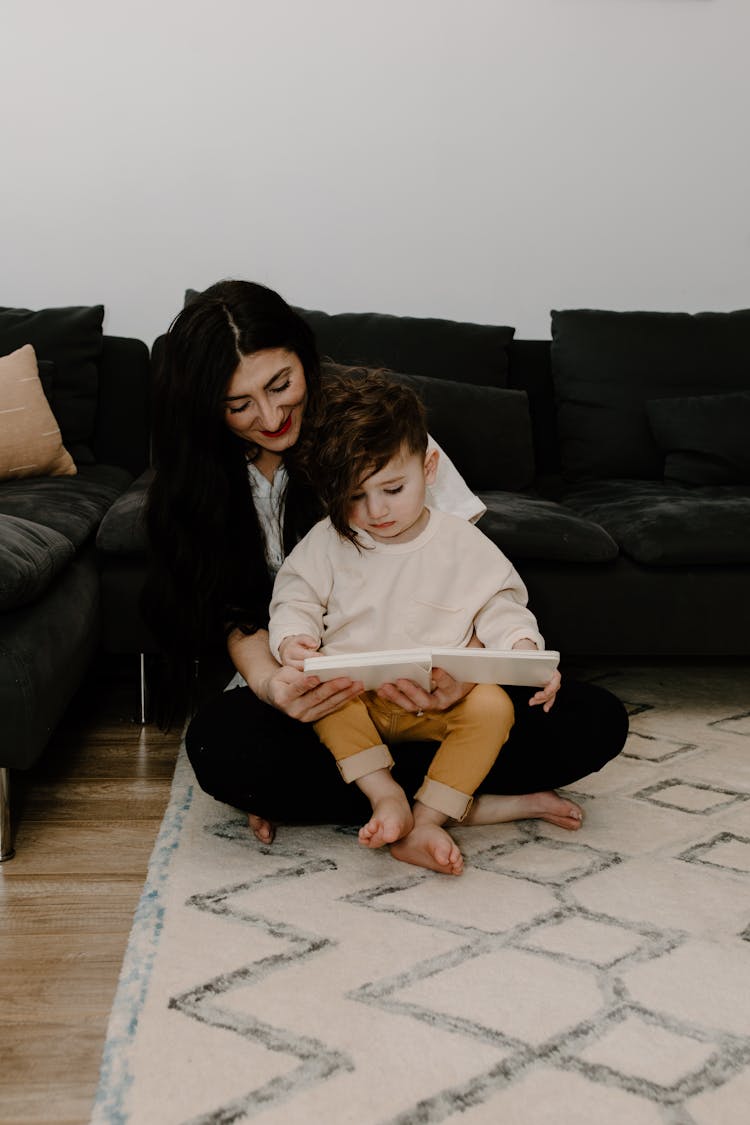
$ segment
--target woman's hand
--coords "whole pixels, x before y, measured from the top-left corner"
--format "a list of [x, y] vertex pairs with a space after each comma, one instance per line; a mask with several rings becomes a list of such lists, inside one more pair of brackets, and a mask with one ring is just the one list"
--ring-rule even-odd
[[444, 711], [466, 696], [475, 685], [470, 683], [460, 683], [441, 668], [432, 668], [432, 691], [428, 692], [409, 679], [398, 679], [395, 683], [383, 684], [376, 693], [381, 698], [399, 705], [407, 711], [416, 714], [426, 711]]
[[343, 677], [323, 683], [317, 677], [291, 667], [281, 667], [270, 653], [267, 632], [262, 630], [250, 635], [245, 635], [236, 630], [228, 638], [229, 653], [236, 667], [256, 696], [271, 706], [302, 722], [315, 722], [363, 692], [363, 683]]
[[[561, 675], [556, 669], [551, 678], [546, 685], [534, 694], [529, 701], [529, 706], [542, 706], [545, 712], [549, 712], [554, 703], [556, 695], [561, 685]], [[528, 638], [523, 638], [512, 645], [512, 649], [533, 650], [538, 650], [537, 644]]]
[[277, 667], [265, 680], [257, 693], [264, 701], [299, 721], [313, 723], [336, 710], [346, 702], [362, 693], [364, 687], [361, 681], [353, 681], [347, 677], [321, 682], [317, 676], [305, 674], [294, 667]]

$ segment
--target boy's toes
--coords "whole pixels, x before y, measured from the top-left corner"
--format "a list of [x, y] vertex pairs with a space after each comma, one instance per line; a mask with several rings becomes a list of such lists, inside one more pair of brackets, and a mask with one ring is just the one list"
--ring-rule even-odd
[[359, 842], [365, 846], [374, 846], [373, 844], [374, 838], [377, 832], [378, 826], [376, 822], [371, 821], [359, 828], [358, 836]]
[[379, 848], [399, 837], [396, 830], [386, 821], [377, 820], [373, 819], [361, 828], [358, 835], [359, 841], [363, 846], [374, 848]]
[[463, 857], [458, 847], [453, 846], [448, 852], [444, 860], [444, 866], [451, 874], [459, 874], [463, 871], [464, 862]]

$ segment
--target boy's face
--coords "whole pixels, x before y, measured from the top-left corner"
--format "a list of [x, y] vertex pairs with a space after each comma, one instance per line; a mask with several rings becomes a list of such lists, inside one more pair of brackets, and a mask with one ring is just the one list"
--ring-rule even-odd
[[437, 469], [438, 451], [434, 449], [425, 455], [409, 452], [405, 447], [379, 471], [363, 479], [351, 498], [348, 518], [352, 526], [365, 531], [378, 542], [391, 543], [407, 542], [417, 537], [425, 527], [429, 519], [425, 504], [426, 487], [434, 481]]

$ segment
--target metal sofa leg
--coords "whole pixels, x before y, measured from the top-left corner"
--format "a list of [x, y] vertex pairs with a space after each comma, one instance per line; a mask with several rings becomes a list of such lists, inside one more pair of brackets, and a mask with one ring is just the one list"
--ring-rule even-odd
[[147, 695], [146, 672], [146, 655], [142, 651], [140, 654], [140, 711], [141, 725], [146, 725], [147, 719]]
[[10, 811], [10, 795], [9, 791], [10, 777], [10, 770], [6, 767], [0, 767], [0, 862], [11, 859], [15, 853], [12, 844], [12, 835]]

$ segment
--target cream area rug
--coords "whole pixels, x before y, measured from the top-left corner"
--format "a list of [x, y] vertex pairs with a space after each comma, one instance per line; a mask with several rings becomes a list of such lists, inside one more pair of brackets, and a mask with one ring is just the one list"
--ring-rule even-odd
[[146, 1125], [208, 1125], [250, 1121], [265, 1125], [413, 1125], [436, 1122], [579, 1125], [746, 1125], [750, 1119], [750, 666], [746, 662], [711, 666], [598, 668], [587, 675], [613, 689], [628, 705], [632, 728], [624, 753], [601, 772], [584, 779], [567, 793], [585, 806], [585, 826], [575, 835], [537, 821], [455, 831], [468, 862], [460, 879], [401, 865], [386, 852], [363, 849], [350, 828], [282, 827], [272, 848], [257, 844], [239, 813], [206, 797], [196, 786], [183, 754], [132, 932], [111, 1017], [92, 1122]]

